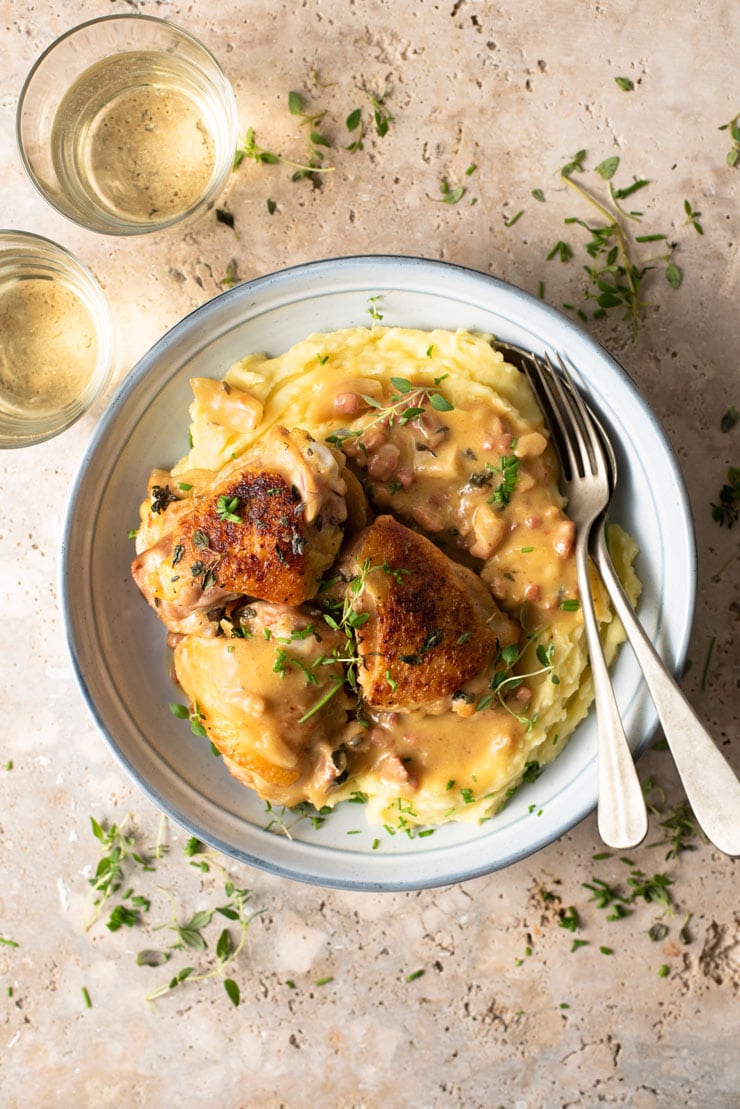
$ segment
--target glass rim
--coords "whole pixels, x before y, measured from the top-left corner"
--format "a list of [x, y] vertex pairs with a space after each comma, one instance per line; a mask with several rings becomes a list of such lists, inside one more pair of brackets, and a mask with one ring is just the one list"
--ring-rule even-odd
[[224, 184], [228, 176], [225, 169], [218, 189], [212, 184], [196, 204], [187, 213], [180, 213], [155, 225], [127, 226], [118, 229], [103, 230], [91, 228], [85, 221], [62, 209], [44, 187], [27, 156], [23, 137], [22, 114], [33, 81], [45, 60], [61, 45], [79, 33], [100, 24], [119, 23], [150, 23], [179, 35], [204, 54], [223, 81], [231, 109], [235, 139], [238, 132], [238, 120], [236, 99], [232, 84], [218, 59], [203, 41], [190, 31], [171, 21], [154, 15], [135, 13], [112, 13], [89, 19], [69, 28], [51, 42], [36, 59], [27, 74], [20, 89], [15, 115], [15, 133], [16, 145], [25, 172], [39, 195], [59, 213], [77, 225], [95, 233], [124, 237], [140, 234], [149, 234], [169, 228], [198, 211], [204, 203], [208, 204]]

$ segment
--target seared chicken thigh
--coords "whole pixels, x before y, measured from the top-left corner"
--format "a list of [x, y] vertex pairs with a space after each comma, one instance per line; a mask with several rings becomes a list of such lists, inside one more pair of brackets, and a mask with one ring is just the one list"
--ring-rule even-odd
[[345, 753], [339, 749], [351, 702], [344, 688], [344, 667], [338, 660], [345, 637], [327, 626], [320, 611], [258, 602], [243, 608], [231, 627], [223, 620], [225, 634], [213, 639], [189, 634], [178, 642], [174, 655], [176, 677], [193, 706], [197, 706], [198, 718], [233, 776], [273, 803], [291, 807], [305, 800], [320, 809], [342, 776]]
[[258, 446], [226, 466], [204, 484], [200, 470], [193, 494], [180, 500], [182, 481], [174, 493], [169, 486], [154, 485], [150, 500], [142, 505], [140, 539], [131, 572], [140, 590], [172, 633], [216, 632], [208, 613], [231, 598], [243, 595], [283, 604], [298, 605], [316, 594], [320, 577], [333, 562], [342, 540], [347, 513], [347, 473], [342, 455], [312, 439], [305, 431], [274, 427]]
[[343, 565], [345, 576], [362, 575], [365, 582], [353, 607], [367, 618], [356, 631], [359, 657], [358, 678], [364, 699], [375, 708], [390, 711], [408, 711], [429, 706], [451, 694], [488, 665], [499, 649], [518, 640], [517, 626], [499, 611], [487, 587], [474, 572], [452, 561], [430, 541], [389, 516], [380, 516], [356, 541]]

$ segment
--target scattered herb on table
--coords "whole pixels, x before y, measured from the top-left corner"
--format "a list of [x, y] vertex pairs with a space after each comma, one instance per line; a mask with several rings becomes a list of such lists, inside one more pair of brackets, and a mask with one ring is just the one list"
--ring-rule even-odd
[[238, 272], [238, 264], [234, 258], [228, 263], [224, 277], [218, 282], [224, 289], [231, 288], [240, 283], [242, 280]]
[[722, 527], [732, 528], [737, 521], [740, 514], [740, 467], [730, 466], [727, 472], [727, 481], [720, 489], [717, 502], [711, 503], [712, 519]]
[[[223, 888], [229, 901], [214, 908], [196, 912], [184, 923], [179, 922], [174, 911], [171, 921], [163, 926], [175, 933], [176, 941], [169, 947], [169, 952], [189, 949], [198, 952], [206, 951], [208, 944], [203, 933], [217, 913], [237, 925], [240, 932], [235, 943], [227, 926], [221, 929], [214, 948], [215, 962], [211, 969], [199, 972], [190, 966], [183, 967], [165, 983], [151, 991], [147, 996], [148, 1001], [154, 1001], [188, 981], [192, 983], [218, 978], [222, 980], [226, 994], [234, 1006], [238, 1006], [241, 998], [239, 985], [227, 973], [242, 951], [250, 924], [255, 917], [261, 915], [261, 911], [249, 914], [246, 907], [251, 895], [251, 890], [237, 888], [228, 877]], [[146, 952], [141, 965], [158, 965], [151, 957], [159, 953]]]
[[291, 179], [295, 181], [305, 178], [310, 179], [316, 188], [320, 183], [319, 174], [334, 172], [335, 166], [323, 166], [323, 154], [317, 149], [315, 144], [311, 145], [311, 151], [308, 161], [297, 161], [275, 153], [259, 146], [256, 141], [254, 129], [250, 127], [246, 131], [244, 141], [237, 147], [234, 160], [233, 168], [237, 169], [245, 159], [251, 160], [261, 164], [268, 164], [273, 165], [282, 164], [295, 170]]
[[603, 161], [595, 167], [595, 172], [599, 174], [604, 180], [611, 180], [619, 165], [621, 159], [617, 156], [612, 156]]
[[282, 160], [280, 156], [259, 146], [256, 141], [254, 128], [250, 127], [246, 130], [244, 141], [236, 149], [233, 165], [233, 169], [237, 169], [245, 158], [264, 164], [279, 164]]
[[554, 246], [546, 256], [546, 260], [549, 261], [556, 257], [563, 263], [566, 263], [572, 259], [574, 255], [573, 250], [569, 243], [559, 239]]
[[700, 684], [700, 689], [702, 693], [706, 690], [711, 661], [716, 645], [716, 638], [714, 635], [710, 641], [702, 673]]
[[559, 926], [569, 931], [574, 932], [580, 927], [580, 918], [576, 909], [572, 905], [568, 908], [559, 912]]
[[740, 419], [740, 414], [735, 406], [730, 406], [723, 415], [720, 422], [720, 430], [724, 433], [729, 433], [737, 424]]
[[292, 178], [293, 182], [304, 179], [310, 180], [314, 188], [319, 188], [322, 184], [319, 174], [335, 167], [324, 167], [322, 149], [332, 146], [331, 140], [319, 128], [326, 115], [325, 109], [314, 113], [306, 111], [302, 95], [295, 91], [290, 91], [288, 98], [288, 106], [290, 114], [299, 118], [306, 129], [309, 155], [307, 164], [296, 166]]
[[450, 205], [455, 205], [462, 199], [466, 192], [465, 186], [460, 185], [452, 186], [446, 178], [440, 182], [440, 197], [435, 198], [438, 202]]
[[[622, 309], [623, 317], [632, 323], [633, 338], [637, 336], [641, 319], [649, 304], [644, 295], [643, 283], [646, 275], [658, 265], [663, 266], [666, 280], [672, 288], [679, 288], [682, 282], [682, 271], [671, 258], [676, 244], [669, 243], [666, 235], [661, 233], [630, 236], [628, 223], [640, 223], [643, 213], [624, 208], [623, 201], [650, 185], [648, 180], [640, 178], [621, 188], [616, 188], [612, 180], [620, 164], [619, 158], [615, 156], [604, 160], [596, 168], [596, 172], [607, 183], [608, 199], [602, 201], [573, 179], [575, 173], [585, 173], [586, 150], [580, 150], [560, 171], [561, 179], [600, 214], [603, 223], [595, 225], [577, 217], [566, 218], [564, 223], [583, 227], [592, 238], [584, 245], [591, 261], [583, 267], [588, 279], [584, 293], [585, 299], [596, 303], [592, 318], [599, 319], [612, 309]], [[633, 257], [634, 245], [654, 242], [664, 244], [663, 252], [635, 261]], [[558, 256], [564, 263], [574, 257], [571, 245], [560, 239], [547, 256], [548, 260]], [[699, 214], [690, 207], [690, 223], [697, 227]], [[587, 312], [578, 308], [579, 318], [588, 319]]]
[[363, 150], [364, 123], [362, 117], [362, 108], [356, 108], [346, 117], [345, 124], [347, 131], [354, 134], [356, 131], [356, 137], [345, 148], [348, 152], [353, 153]]
[[[132, 926], [140, 920], [140, 913], [146, 899], [138, 901], [128, 884], [131, 871], [151, 872], [155, 869], [154, 862], [166, 852], [166, 847], [160, 843], [148, 854], [137, 845], [135, 833], [124, 831], [125, 821], [120, 825], [113, 823], [108, 829], [93, 818], [89, 817], [93, 834], [106, 851], [99, 860], [94, 874], [89, 883], [96, 896], [93, 901], [94, 912], [84, 927], [88, 930], [98, 919], [109, 902], [123, 887], [125, 891], [121, 896], [121, 903], [112, 910], [107, 926], [110, 931], [116, 931], [122, 926]], [[129, 906], [124, 905], [123, 901], [129, 901]]]
[[728, 131], [730, 136], [731, 145], [726, 157], [726, 163], [731, 168], [737, 166], [740, 161], [740, 113], [733, 118], [733, 119], [719, 127], [719, 131]]
[[235, 218], [233, 214], [224, 209], [218, 208], [216, 210], [216, 217], [217, 221], [224, 224], [235, 231]]
[[[388, 92], [379, 95], [363, 89], [363, 93], [369, 99], [372, 122], [377, 136], [381, 138], [386, 136], [393, 118], [385, 102]], [[345, 120], [345, 126], [348, 132], [355, 136], [352, 141], [343, 148], [352, 154], [364, 149], [364, 141], [367, 132], [362, 107], [357, 107], [348, 114]]]
[[684, 202], [684, 209], [686, 216], [685, 225], [693, 226], [697, 233], [700, 235], [704, 234], [703, 228], [699, 220], [702, 213], [693, 209], [691, 202], [687, 198]]
[[634, 81], [630, 78], [623, 76], [616, 76], [614, 79], [618, 87], [623, 91], [634, 91]]
[[386, 103], [386, 99], [388, 95], [388, 90], [378, 95], [365, 90], [371, 106], [376, 133], [381, 139], [387, 135], [390, 124], [394, 118], [388, 110]]

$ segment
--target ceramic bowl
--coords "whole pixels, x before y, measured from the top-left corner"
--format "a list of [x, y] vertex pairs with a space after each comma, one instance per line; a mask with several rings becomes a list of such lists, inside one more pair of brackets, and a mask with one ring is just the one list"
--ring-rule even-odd
[[[319, 828], [285, 813], [289, 836], [256, 795], [237, 784], [205, 743], [170, 714], [173, 689], [167, 671], [164, 630], [138, 593], [128, 570], [133, 550], [126, 531], [138, 523], [137, 511], [152, 467], [171, 465], [187, 451], [191, 376], [223, 376], [231, 363], [254, 351], [279, 354], [311, 333], [369, 324], [369, 298], [379, 296], [384, 325], [479, 330], [534, 351], [558, 350], [580, 371], [579, 384], [615, 440], [621, 477], [613, 515], [639, 542], [638, 571], [644, 587], [639, 613], [652, 640], [674, 672], [683, 665], [691, 627], [696, 583], [694, 535], [685, 489], [674, 456], [656, 419], [624, 369], [574, 323], [530, 295], [499, 280], [450, 264], [408, 257], [361, 256], [305, 264], [242, 284], [216, 297], [177, 324], [139, 362], [109, 406], [86, 453], [73, 490], [66, 524], [62, 565], [62, 594], [69, 646], [82, 692], [108, 746], [151, 800], [191, 834], [232, 857], [277, 874], [329, 887], [371, 890], [398, 890], [446, 885], [501, 869], [545, 846], [568, 830], [596, 806], [596, 727], [592, 711], [563, 752], [534, 783], [523, 786], [499, 815], [481, 826], [450, 824], [419, 840], [366, 825], [361, 805], [344, 803]], [[631, 653], [625, 646], [612, 674], [632, 749], [638, 754], [649, 743], [657, 717]]]

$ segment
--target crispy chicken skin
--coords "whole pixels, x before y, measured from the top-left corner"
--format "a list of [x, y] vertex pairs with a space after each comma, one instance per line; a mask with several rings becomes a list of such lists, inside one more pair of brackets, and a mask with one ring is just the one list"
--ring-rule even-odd
[[[242, 633], [234, 638], [225, 626], [226, 634], [214, 639], [190, 634], [181, 638], [174, 651], [175, 675], [214, 745], [221, 753], [232, 776], [272, 803], [291, 806], [307, 800], [320, 809], [336, 786], [346, 757], [339, 745], [351, 702], [345, 690], [343, 665], [332, 660], [332, 653], [340, 654], [345, 637], [327, 626], [318, 610], [257, 602], [243, 608], [235, 625]], [[315, 708], [332, 689], [333, 693], [320, 708]], [[306, 680], [310, 671], [316, 680]]]
[[334, 560], [342, 540], [347, 514], [347, 475], [342, 455], [315, 441], [305, 431], [274, 427], [257, 447], [235, 460], [205, 482], [201, 471], [195, 493], [181, 501], [168, 487], [154, 486], [150, 500], [142, 505], [139, 552], [131, 567], [138, 587], [172, 633], [208, 632], [209, 612], [229, 599], [244, 595], [281, 604], [299, 605], [316, 594], [320, 577]]
[[346, 577], [366, 572], [364, 588], [359, 592], [354, 608], [369, 617], [357, 632], [359, 660], [358, 678], [364, 699], [373, 707], [386, 711], [409, 711], [429, 706], [450, 695], [487, 666], [500, 648], [518, 640], [518, 628], [498, 609], [487, 587], [475, 573], [449, 559], [429, 540], [399, 523], [392, 516], [381, 516], [354, 542], [342, 567]]

